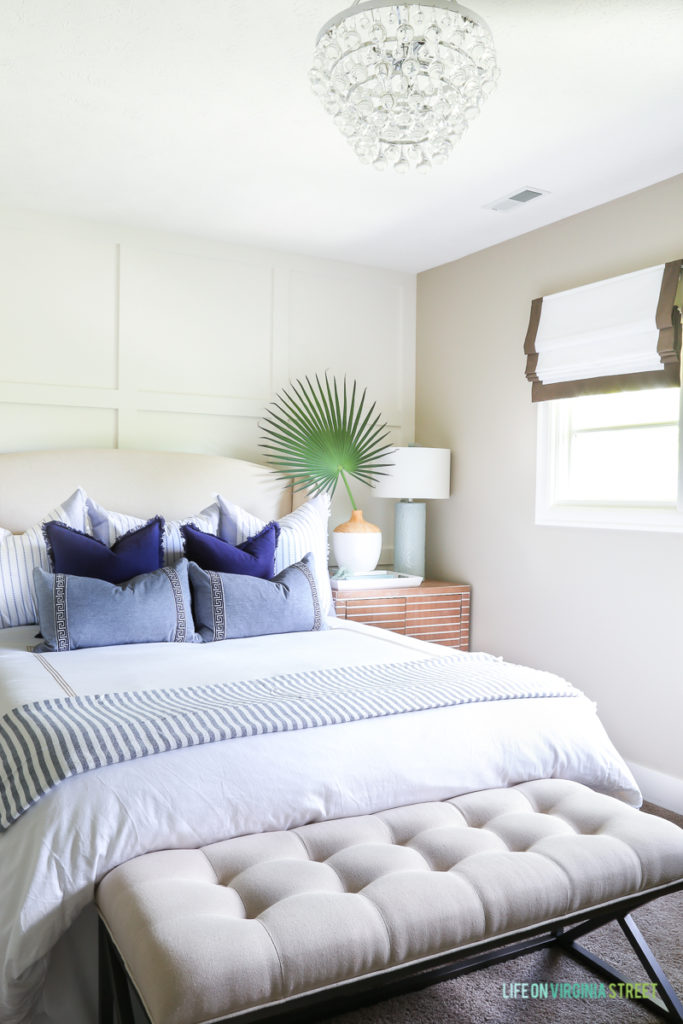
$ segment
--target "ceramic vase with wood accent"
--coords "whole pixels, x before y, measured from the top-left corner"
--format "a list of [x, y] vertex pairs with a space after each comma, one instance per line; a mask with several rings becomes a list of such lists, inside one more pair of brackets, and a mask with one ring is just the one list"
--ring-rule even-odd
[[333, 551], [339, 568], [350, 574], [368, 573], [375, 569], [380, 557], [382, 542], [382, 535], [379, 527], [364, 520], [362, 511], [357, 509], [352, 511], [351, 518], [333, 529]]

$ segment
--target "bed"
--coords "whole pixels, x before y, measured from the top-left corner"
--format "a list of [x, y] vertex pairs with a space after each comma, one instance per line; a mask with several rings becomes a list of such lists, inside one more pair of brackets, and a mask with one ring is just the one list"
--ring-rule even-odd
[[[7, 1024], [85, 1024], [96, 1019], [95, 918], [91, 907], [95, 885], [113, 867], [147, 852], [172, 848], [196, 848], [244, 834], [277, 830], [544, 778], [572, 779], [638, 807], [641, 799], [633, 777], [607, 737], [591, 701], [556, 676], [504, 664], [487, 655], [458, 652], [331, 616], [326, 594], [319, 594], [323, 629], [241, 637], [214, 643], [141, 643], [36, 653], [36, 624], [8, 625], [0, 631], [0, 717], [23, 703], [95, 699], [102, 693], [135, 696], [220, 687], [233, 694], [245, 682], [289, 702], [295, 679], [297, 700], [303, 684], [339, 696], [341, 686], [373, 687], [374, 711], [358, 712], [344, 689], [344, 710], [314, 721], [266, 727], [252, 719], [236, 728], [233, 708], [230, 738], [188, 741], [152, 754], [146, 752], [73, 773], [14, 803], [0, 836], [0, 1019]], [[251, 514], [243, 523], [283, 521], [294, 512], [292, 494], [261, 466], [219, 457], [105, 450], [0, 454], [0, 542], [37, 524], [56, 503], [80, 487], [101, 506], [144, 519], [161, 513], [170, 521], [196, 516], [219, 493]], [[457, 681], [458, 699], [441, 698], [445, 670]]]

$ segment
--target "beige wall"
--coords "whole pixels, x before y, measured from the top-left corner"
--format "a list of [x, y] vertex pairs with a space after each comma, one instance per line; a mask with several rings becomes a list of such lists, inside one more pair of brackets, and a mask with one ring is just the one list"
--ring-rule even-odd
[[683, 803], [683, 663], [680, 640], [683, 621], [683, 537], [673, 534], [534, 526], [536, 413], [524, 375], [523, 344], [532, 298], [683, 256], [683, 180], [681, 176], [418, 276], [418, 319], [416, 437], [420, 443], [450, 447], [454, 453], [453, 497], [447, 502], [432, 502], [428, 514], [428, 564], [432, 576], [471, 582], [473, 586], [473, 649], [483, 649], [566, 676], [598, 702], [601, 718], [626, 759], [669, 776]]
[[[211, 453], [260, 461], [258, 419], [275, 392], [293, 377], [327, 370], [359, 379], [392, 427], [396, 441], [412, 441], [414, 426], [415, 318], [415, 276], [166, 233], [0, 210], [0, 451], [66, 447], [113, 447]], [[369, 519], [382, 526], [391, 560], [392, 506], [368, 495], [360, 484], [353, 492]], [[349, 518], [349, 500], [340, 492], [333, 507], [333, 523]]]

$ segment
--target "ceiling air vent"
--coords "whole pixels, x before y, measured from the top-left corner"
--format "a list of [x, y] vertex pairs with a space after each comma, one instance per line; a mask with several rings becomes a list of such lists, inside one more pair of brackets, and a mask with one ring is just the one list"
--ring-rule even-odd
[[485, 209], [490, 209], [499, 212], [506, 212], [525, 205], [530, 202], [544, 195], [550, 194], [545, 190], [527, 187], [523, 187], [510, 194], [484, 206]]

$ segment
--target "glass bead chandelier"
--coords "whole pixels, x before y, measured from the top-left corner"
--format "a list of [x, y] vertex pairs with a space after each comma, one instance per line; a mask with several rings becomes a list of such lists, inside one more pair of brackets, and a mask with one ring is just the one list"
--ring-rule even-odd
[[390, 165], [402, 173], [413, 167], [425, 172], [434, 164], [445, 163], [465, 129], [478, 114], [481, 103], [493, 89], [499, 75], [492, 37], [487, 25], [475, 13], [449, 0], [357, 0], [351, 6], [328, 21], [318, 34], [310, 77], [313, 89], [362, 162], [381, 170]]

